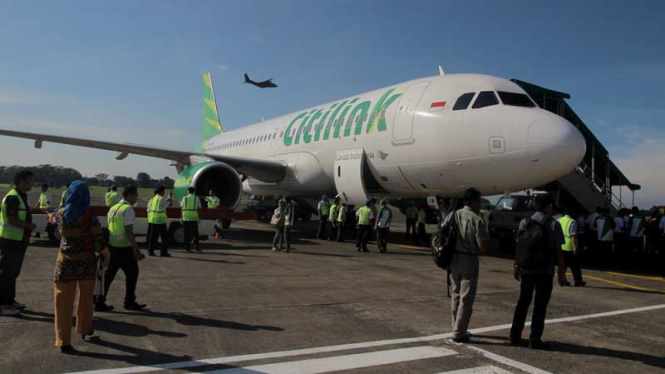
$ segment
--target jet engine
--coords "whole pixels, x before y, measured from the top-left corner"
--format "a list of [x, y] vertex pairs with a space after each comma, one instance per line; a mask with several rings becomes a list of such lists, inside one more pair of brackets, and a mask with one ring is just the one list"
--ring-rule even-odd
[[215, 191], [221, 203], [221, 208], [226, 208], [235, 209], [239, 203], [242, 195], [242, 183], [240, 177], [235, 169], [225, 163], [216, 161], [207, 161], [190, 166], [182, 171], [176, 180], [174, 190], [176, 198], [178, 202], [187, 194], [188, 187], [192, 186], [195, 188], [197, 196], [208, 196], [211, 189]]

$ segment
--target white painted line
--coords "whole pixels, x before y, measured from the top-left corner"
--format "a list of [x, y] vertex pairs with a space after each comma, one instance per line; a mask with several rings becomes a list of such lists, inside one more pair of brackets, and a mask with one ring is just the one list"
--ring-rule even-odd
[[512, 374], [512, 373], [503, 369], [490, 365], [482, 366], [473, 368], [457, 370], [440, 373], [438, 374]]
[[[420, 337], [356, 343], [331, 346], [265, 353], [240, 355], [190, 361], [186, 361], [146, 366], [134, 366], [122, 368], [96, 370], [77, 372], [68, 374], [127, 374], [151, 372], [165, 370], [185, 369], [209, 365], [226, 364], [244, 361], [290, 357], [303, 355], [333, 352], [401, 344], [415, 343], [440, 340], [452, 337], [452, 333], [440, 334]], [[549, 324], [575, 321], [612, 316], [648, 311], [661, 309], [665, 309], [665, 304], [634, 308], [594, 314], [560, 318], [545, 321]], [[509, 329], [512, 324], [504, 324], [495, 326], [472, 329], [469, 331], [476, 334]]]
[[516, 361], [496, 354], [473, 346], [466, 346], [470, 349], [478, 352], [482, 355], [487, 358], [508, 366], [518, 369], [531, 374], [552, 374], [552, 373], [542, 370], [533, 366]]
[[316, 374], [347, 370], [351, 370], [383, 365], [426, 359], [444, 357], [457, 354], [457, 352], [445, 348], [429, 346], [424, 346], [420, 347], [415, 347], [374, 352], [347, 355], [332, 357], [305, 360], [227, 369], [205, 372], [205, 374], [249, 374], [253, 373], [278, 374]]

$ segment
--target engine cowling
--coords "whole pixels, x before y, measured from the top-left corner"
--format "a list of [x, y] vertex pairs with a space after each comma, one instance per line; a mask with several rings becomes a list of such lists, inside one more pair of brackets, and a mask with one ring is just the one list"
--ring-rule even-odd
[[242, 194], [242, 183], [239, 175], [232, 167], [222, 162], [214, 161], [207, 161], [193, 165], [182, 171], [176, 180], [174, 188], [175, 196], [178, 202], [187, 194], [187, 190], [191, 185], [195, 188], [197, 196], [208, 196], [211, 189], [215, 190], [220, 201], [222, 208], [228, 208], [235, 209], [239, 204]]

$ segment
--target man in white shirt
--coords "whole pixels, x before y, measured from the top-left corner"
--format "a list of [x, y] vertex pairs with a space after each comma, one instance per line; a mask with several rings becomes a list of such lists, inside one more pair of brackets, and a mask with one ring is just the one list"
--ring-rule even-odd
[[376, 222], [377, 236], [377, 244], [380, 252], [386, 252], [387, 250], [388, 236], [391, 222], [393, 217], [392, 210], [388, 207], [387, 200], [383, 199], [380, 203], [380, 208], [379, 208]]

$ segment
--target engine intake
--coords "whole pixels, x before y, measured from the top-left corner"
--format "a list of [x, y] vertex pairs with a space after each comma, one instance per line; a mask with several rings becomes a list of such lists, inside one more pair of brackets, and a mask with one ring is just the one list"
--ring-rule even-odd
[[211, 189], [216, 191], [217, 196], [220, 200], [222, 208], [226, 208], [235, 209], [238, 205], [242, 196], [242, 183], [239, 175], [232, 167], [222, 162], [214, 161], [208, 161], [191, 166], [183, 171], [178, 177], [175, 184], [175, 195], [179, 202], [187, 193], [188, 186], [194, 186], [197, 196], [208, 196]]

